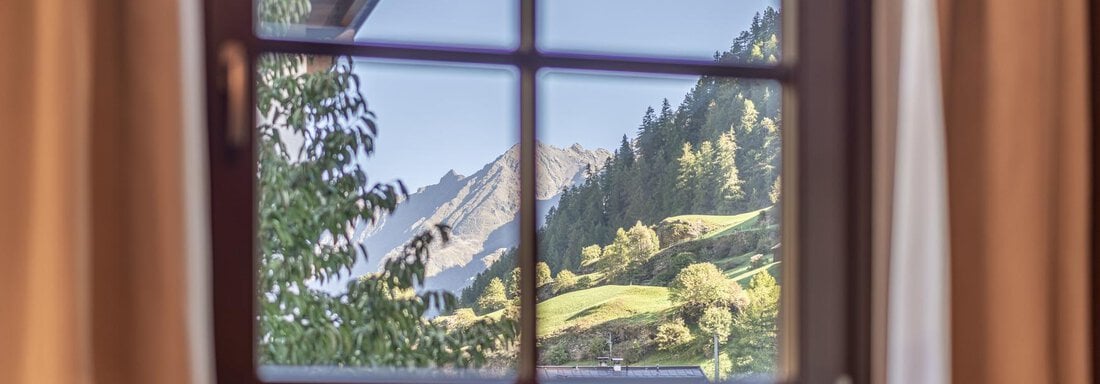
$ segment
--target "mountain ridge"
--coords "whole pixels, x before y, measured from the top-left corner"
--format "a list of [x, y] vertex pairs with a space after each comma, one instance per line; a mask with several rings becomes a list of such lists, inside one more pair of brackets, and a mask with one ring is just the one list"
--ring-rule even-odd
[[[400, 203], [391, 215], [385, 216], [373, 225], [358, 225], [352, 239], [367, 249], [367, 258], [360, 257], [352, 271], [351, 277], [377, 271], [382, 260], [399, 256], [404, 244], [421, 231], [441, 222], [452, 227], [451, 241], [445, 245], [432, 247], [427, 267], [426, 289], [442, 289], [458, 293], [478, 273], [496, 261], [504, 251], [518, 244], [519, 181], [519, 147], [517, 143], [473, 174], [464, 176], [452, 169], [446, 172], [437, 183], [419, 188]], [[584, 181], [589, 168], [599, 169], [612, 154], [604, 148], [587, 149], [577, 143], [563, 149], [541, 142], [537, 144], [536, 169], [536, 193], [539, 221], [543, 220], [548, 209], [555, 205], [562, 189]], [[326, 288], [339, 290], [343, 283], [335, 281]]]

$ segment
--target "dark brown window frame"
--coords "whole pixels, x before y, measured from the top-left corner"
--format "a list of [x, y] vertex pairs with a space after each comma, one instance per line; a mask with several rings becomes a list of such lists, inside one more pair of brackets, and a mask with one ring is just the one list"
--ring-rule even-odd
[[[783, 240], [786, 263], [781, 344], [784, 374], [779, 382], [804, 383], [870, 382], [871, 127], [870, 0], [783, 0], [783, 62], [773, 67], [723, 65], [683, 60], [547, 53], [535, 49], [536, 0], [519, 0], [521, 45], [514, 51], [379, 44], [260, 39], [254, 34], [252, 0], [205, 0], [205, 49], [210, 182], [215, 371], [219, 383], [304, 382], [292, 380], [263, 381], [258, 377], [255, 355], [255, 289], [252, 277], [257, 269], [254, 245], [256, 222], [254, 198], [256, 167], [251, 129], [232, 131], [235, 124], [251, 127], [253, 101], [251, 69], [257, 54], [279, 52], [509, 65], [519, 68], [521, 147], [520, 266], [525, 286], [521, 296], [521, 336], [517, 382], [534, 383], [536, 370], [534, 273], [535, 215], [534, 204], [535, 74], [540, 67], [653, 73], [726, 76], [778, 80], [784, 85], [784, 196], [785, 214]], [[223, 53], [229, 46], [243, 47], [243, 74], [228, 75]], [[371, 379], [328, 378], [329, 382], [379, 382]], [[326, 382], [324, 378], [305, 382]]]

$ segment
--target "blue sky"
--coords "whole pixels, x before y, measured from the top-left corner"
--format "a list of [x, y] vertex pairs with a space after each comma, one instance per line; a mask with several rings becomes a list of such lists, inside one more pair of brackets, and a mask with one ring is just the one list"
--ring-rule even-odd
[[[400, 178], [413, 190], [436, 182], [449, 168], [469, 176], [518, 141], [518, 77], [512, 68], [462, 65], [425, 65], [421, 63], [371, 60], [355, 64], [370, 108], [378, 114], [380, 132], [376, 154], [366, 162], [368, 174], [378, 182]], [[618, 54], [671, 56], [707, 60], [715, 51], [727, 49], [734, 36], [749, 26], [753, 14], [779, 1], [771, 0], [545, 0], [540, 2], [539, 49], [588, 52], [601, 50]], [[554, 70], [539, 73], [539, 139], [559, 147], [578, 143], [588, 148], [616, 148], [623, 134], [633, 135], [647, 106], [658, 107], [664, 97], [676, 105], [695, 82], [694, 77], [599, 73]], [[509, 0], [382, 0], [359, 33], [360, 40], [434, 44], [453, 44], [508, 49], [516, 46], [516, 2]]]

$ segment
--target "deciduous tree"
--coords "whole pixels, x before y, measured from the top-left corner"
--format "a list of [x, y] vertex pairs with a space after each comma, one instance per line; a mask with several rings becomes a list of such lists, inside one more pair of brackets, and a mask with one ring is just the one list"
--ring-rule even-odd
[[508, 298], [505, 292], [505, 288], [503, 282], [498, 278], [493, 278], [477, 301], [479, 308], [484, 312], [492, 312], [503, 308], [508, 302]]

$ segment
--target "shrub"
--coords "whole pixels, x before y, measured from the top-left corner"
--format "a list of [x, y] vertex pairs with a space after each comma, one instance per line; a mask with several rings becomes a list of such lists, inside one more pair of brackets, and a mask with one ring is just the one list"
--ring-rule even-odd
[[544, 349], [540, 356], [545, 363], [551, 365], [562, 365], [572, 360], [569, 351], [566, 346], [559, 344], [554, 344], [548, 348]]
[[731, 326], [733, 322], [732, 315], [727, 308], [717, 307], [710, 307], [705, 310], [699, 322], [700, 329], [712, 336], [717, 336], [720, 343], [724, 343], [730, 335], [731, 330]]
[[741, 287], [737, 281], [730, 279], [729, 281], [731, 296], [731, 302], [734, 308], [738, 311], [745, 308], [750, 302], [750, 298], [748, 292]]
[[658, 328], [655, 340], [660, 350], [668, 350], [684, 344], [690, 342], [693, 338], [688, 327], [684, 323], [682, 319], [677, 318], [674, 321], [661, 324]]
[[711, 229], [699, 221], [670, 220], [659, 223], [655, 229], [659, 239], [661, 247], [668, 247], [677, 244], [696, 239]]
[[589, 276], [586, 275], [579, 278], [576, 283], [575, 286], [576, 289], [587, 289], [592, 287], [593, 283], [593, 279]]
[[536, 264], [536, 287], [542, 287], [552, 282], [551, 274], [552, 275], [550, 268], [546, 262], [540, 262]]
[[697, 319], [702, 315], [704, 310], [710, 307], [731, 307], [734, 302], [734, 292], [729, 280], [713, 263], [695, 263], [681, 270], [673, 280], [669, 287], [669, 296], [671, 301], [679, 305], [682, 314], [688, 319]]
[[456, 310], [452, 316], [450, 316], [450, 320], [447, 325], [449, 329], [454, 330], [464, 328], [472, 324], [477, 320], [477, 316], [471, 308], [461, 308]]
[[520, 314], [519, 304], [519, 300], [518, 296], [515, 300], [510, 300], [505, 304], [502, 316], [502, 320], [507, 319], [514, 321], [519, 321]]
[[588, 349], [588, 353], [590, 357], [594, 358], [602, 356], [607, 356], [609, 352], [608, 346], [607, 339], [603, 337], [593, 337], [589, 342]]
[[581, 249], [582, 261], [582, 265], [587, 266], [592, 264], [596, 262], [600, 259], [602, 254], [602, 248], [598, 245], [594, 244], [585, 247]]
[[568, 270], [561, 270], [558, 274], [553, 283], [553, 291], [558, 294], [563, 293], [572, 289], [577, 285], [577, 279], [575, 274]]
[[663, 271], [656, 276], [651, 284], [654, 285], [666, 285], [684, 268], [696, 262], [697, 258], [695, 254], [691, 252], [680, 252], [670, 258]]

